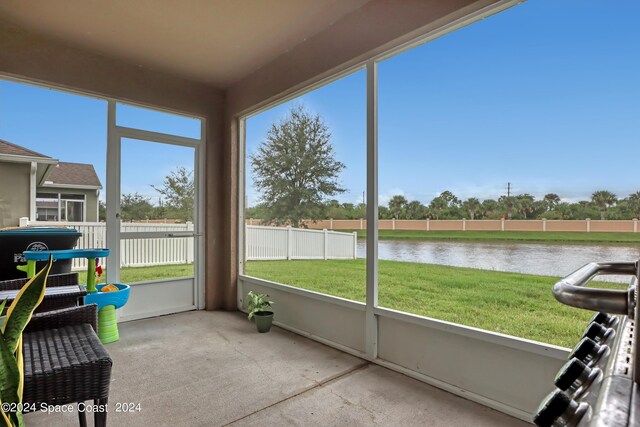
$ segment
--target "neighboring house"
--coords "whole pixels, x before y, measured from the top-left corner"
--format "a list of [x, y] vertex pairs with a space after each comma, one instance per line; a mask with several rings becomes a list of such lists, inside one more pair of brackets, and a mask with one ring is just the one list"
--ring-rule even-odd
[[28, 217], [30, 221], [98, 222], [98, 199], [102, 186], [93, 166], [89, 164], [63, 162], [9, 142], [0, 139], [0, 227], [18, 226], [20, 217]]

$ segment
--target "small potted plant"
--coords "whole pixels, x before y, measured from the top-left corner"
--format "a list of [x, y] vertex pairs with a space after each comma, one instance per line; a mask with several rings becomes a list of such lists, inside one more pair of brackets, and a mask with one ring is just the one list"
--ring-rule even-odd
[[271, 305], [274, 303], [268, 299], [270, 295], [264, 294], [258, 294], [252, 291], [247, 294], [247, 307], [249, 312], [248, 319], [250, 320], [255, 317], [255, 321], [258, 332], [263, 333], [269, 332], [273, 319], [273, 313]]

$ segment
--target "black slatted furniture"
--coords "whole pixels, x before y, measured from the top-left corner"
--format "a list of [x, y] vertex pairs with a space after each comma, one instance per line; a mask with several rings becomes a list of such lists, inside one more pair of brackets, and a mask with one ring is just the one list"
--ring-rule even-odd
[[[36, 308], [36, 313], [50, 311], [84, 304], [84, 297], [87, 293], [86, 289], [78, 284], [78, 272], [60, 274], [50, 275], [47, 280], [47, 288], [45, 292], [45, 297], [40, 305]], [[16, 279], [0, 281], [0, 301], [7, 299], [7, 307], [9, 306], [19, 291], [30, 279], [25, 278]]]
[[[40, 409], [42, 404], [51, 405], [65, 405], [93, 400], [94, 405], [107, 406], [112, 366], [112, 360], [97, 337], [97, 306], [93, 304], [34, 314], [23, 335], [23, 348], [25, 379], [24, 383], [23, 402]], [[107, 411], [99, 411], [94, 414], [95, 427], [106, 426]], [[78, 411], [80, 426], [86, 426], [86, 417], [84, 412]]]

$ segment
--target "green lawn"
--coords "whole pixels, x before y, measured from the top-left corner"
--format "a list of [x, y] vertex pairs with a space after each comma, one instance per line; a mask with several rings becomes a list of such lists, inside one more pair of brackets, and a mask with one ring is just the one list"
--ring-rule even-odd
[[[379, 306], [385, 307], [502, 333], [567, 347], [575, 345], [593, 313], [568, 307], [556, 302], [551, 293], [551, 287], [557, 279], [552, 277], [499, 272], [467, 268], [379, 260]], [[362, 302], [365, 302], [365, 260], [311, 261], [252, 261], [246, 263], [246, 274], [252, 276]], [[621, 286], [597, 284], [601, 286], [616, 287]]]
[[[379, 230], [379, 239], [418, 240], [433, 240], [437, 241], [458, 240], [487, 241], [548, 242], [600, 243], [607, 244], [640, 244], [640, 233], [605, 233], [595, 232], [591, 233], [581, 232], [563, 232], [509, 231], [436, 231], [404, 230]], [[366, 230], [350, 230], [357, 231], [359, 237], [366, 238]]]
[[[147, 267], [137, 267], [121, 268], [121, 283], [132, 283], [144, 281], [167, 279], [194, 276], [194, 271], [193, 264], [180, 264], [176, 265], [157, 266]], [[86, 271], [79, 271], [79, 279], [80, 283], [86, 283]], [[105, 279], [105, 275], [104, 273], [98, 283], [104, 283]]]

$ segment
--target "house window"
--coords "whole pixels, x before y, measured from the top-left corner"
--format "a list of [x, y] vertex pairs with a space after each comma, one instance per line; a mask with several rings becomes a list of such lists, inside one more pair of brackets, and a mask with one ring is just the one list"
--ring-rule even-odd
[[36, 221], [59, 221], [59, 194], [36, 193]]
[[82, 222], [85, 220], [84, 215], [85, 195], [69, 194], [47, 193], [37, 193], [36, 198], [36, 221], [55, 221]]

